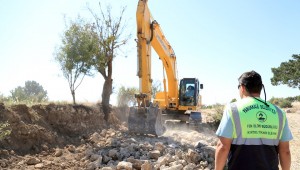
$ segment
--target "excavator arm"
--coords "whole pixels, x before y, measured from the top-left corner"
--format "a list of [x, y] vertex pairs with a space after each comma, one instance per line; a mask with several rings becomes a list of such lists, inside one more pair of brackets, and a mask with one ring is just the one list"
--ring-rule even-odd
[[[140, 93], [147, 94], [147, 98], [146, 101], [151, 101], [152, 78], [151, 77], [151, 48], [153, 48], [158, 55], [163, 64], [164, 69], [167, 76], [167, 84], [164, 78], [164, 92], [158, 96], [157, 101], [160, 105], [161, 108], [163, 104], [165, 107], [169, 106], [178, 107], [178, 83], [177, 72], [176, 57], [174, 51], [169, 43], [165, 37], [160, 26], [157, 21], [152, 18], [150, 11], [147, 4], [147, 0], [139, 0], [138, 6], [136, 14], [137, 22], [137, 33], [138, 41], [137, 39], [138, 53], [138, 75], [140, 83]], [[168, 88], [166, 88], [166, 83], [167, 85]]]
[[[162, 108], [164, 111], [164, 117], [171, 117], [183, 121], [187, 121], [191, 122], [197, 119], [197, 122], [200, 119], [201, 113], [194, 111], [197, 106], [197, 99], [199, 91], [198, 89], [199, 85], [198, 80], [194, 78], [185, 78], [180, 81], [180, 91], [179, 93], [178, 83], [176, 57], [174, 51], [164, 35], [162, 30], [157, 21], [153, 19], [147, 4], [147, 0], [139, 0], [136, 13], [137, 31], [137, 75], [139, 78], [139, 92], [141, 93], [135, 95], [138, 103], [138, 106], [131, 107], [128, 119], [128, 128], [130, 132], [142, 134], [150, 134], [159, 135], [163, 134], [165, 130], [164, 123], [162, 120]], [[165, 91], [156, 93], [155, 100], [151, 101], [152, 95], [151, 56], [151, 51], [153, 48], [162, 62], [164, 71], [164, 78], [163, 83]], [[193, 85], [196, 89], [189, 98], [189, 100], [183, 98], [183, 92], [187, 85]], [[189, 109], [189, 115], [184, 113]], [[167, 77], [167, 81], [165, 77], [165, 73]]]
[[[139, 0], [136, 14], [137, 22], [137, 61], [138, 69], [137, 75], [139, 78], [139, 87], [140, 93], [135, 95], [138, 102], [138, 107], [131, 107], [128, 119], [128, 126], [129, 132], [134, 133], [145, 134], [162, 135], [166, 129], [163, 125], [161, 108], [162, 106], [166, 108], [170, 99], [178, 106], [178, 89], [177, 85], [178, 83], [176, 71], [176, 58], [172, 48], [166, 39], [159, 25], [152, 17], [147, 4], [147, 0]], [[152, 48], [155, 50], [162, 62], [166, 73], [168, 77], [168, 93], [166, 89], [166, 80], [164, 80], [164, 92], [162, 92], [155, 98], [159, 98], [158, 105], [154, 104], [151, 104], [152, 90], [151, 61], [151, 52]]]

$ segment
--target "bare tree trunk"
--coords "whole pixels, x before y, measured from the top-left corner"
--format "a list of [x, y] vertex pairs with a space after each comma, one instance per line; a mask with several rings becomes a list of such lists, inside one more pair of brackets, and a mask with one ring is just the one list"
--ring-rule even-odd
[[75, 95], [75, 90], [72, 90], [71, 95], [72, 93], [73, 102], [74, 106], [76, 104]]
[[112, 62], [112, 58], [109, 62], [108, 60], [108, 74], [106, 78], [103, 86], [102, 97], [102, 106], [104, 114], [104, 118], [107, 123], [108, 121], [109, 115], [111, 111], [110, 104], [109, 105], [110, 100], [110, 96], [112, 93]]
[[112, 92], [112, 80], [111, 78], [107, 78], [104, 83], [102, 95], [102, 106], [104, 114], [104, 118], [107, 123], [109, 116], [111, 110], [110, 107], [109, 103], [110, 99], [110, 96]]

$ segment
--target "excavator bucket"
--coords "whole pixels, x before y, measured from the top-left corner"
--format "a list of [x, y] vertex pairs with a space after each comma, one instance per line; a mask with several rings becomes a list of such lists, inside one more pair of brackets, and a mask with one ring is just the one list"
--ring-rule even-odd
[[189, 127], [192, 129], [197, 130], [201, 130], [202, 128], [202, 117], [201, 112], [196, 111], [192, 111], [190, 114], [189, 119]]
[[161, 136], [166, 130], [166, 129], [162, 120], [162, 115], [161, 110], [157, 107], [152, 106], [144, 108], [132, 107], [130, 109], [128, 120], [128, 129], [130, 133], [143, 134], [150, 134], [158, 136]]

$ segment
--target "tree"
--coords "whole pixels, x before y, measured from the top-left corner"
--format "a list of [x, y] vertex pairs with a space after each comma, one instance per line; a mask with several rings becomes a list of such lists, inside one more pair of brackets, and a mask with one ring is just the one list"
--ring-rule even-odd
[[19, 86], [13, 90], [10, 91], [12, 100], [16, 102], [25, 101], [26, 101], [27, 97], [26, 99], [26, 95], [23, 87]]
[[47, 91], [38, 83], [35, 81], [26, 81], [24, 87], [19, 86], [13, 90], [9, 91], [11, 92], [11, 98], [16, 102], [26, 101], [35, 102], [43, 102], [48, 101]]
[[282, 62], [279, 68], [271, 68], [272, 71], [274, 75], [273, 74], [273, 78], [271, 78], [271, 84], [277, 86], [275, 85], [285, 84], [289, 86], [289, 87], [296, 88], [298, 87], [300, 90], [300, 55], [298, 55], [294, 54], [293, 56], [292, 54], [292, 59], [287, 62]]
[[162, 91], [161, 86], [161, 82], [157, 80], [158, 81], [154, 81], [156, 82], [152, 84], [152, 98], [155, 98], [156, 97], [156, 93]]
[[26, 80], [25, 85], [24, 91], [27, 97], [28, 98], [32, 101], [39, 102], [48, 101], [47, 91], [43, 89], [43, 88], [40, 84], [35, 81], [27, 81]]
[[[130, 106], [132, 104], [136, 102], [135, 94], [137, 94], [139, 93], [139, 89], [135, 87], [129, 87], [127, 88], [123, 86], [119, 88], [117, 99], [117, 104], [119, 107], [126, 106]], [[156, 94], [156, 93], [161, 91], [161, 85], [160, 81], [154, 81], [156, 82], [152, 84], [152, 97], [155, 98]]]
[[70, 24], [68, 28], [64, 33], [62, 39], [62, 44], [58, 50], [55, 55], [55, 59], [60, 65], [60, 67], [63, 73], [63, 76], [67, 79], [72, 96], [73, 100], [73, 104], [76, 104], [75, 92], [83, 80], [86, 75], [90, 76], [92, 75], [91, 70], [93, 63], [93, 56], [95, 52], [96, 48], [97, 40], [97, 35], [93, 31], [92, 24], [86, 24], [80, 17], [75, 21], [70, 21]]
[[0, 102], [3, 102], [6, 98], [0, 91]]
[[124, 86], [120, 87], [120, 88], [118, 92], [117, 101], [117, 105], [120, 107], [129, 106], [134, 103], [136, 102], [135, 95], [136, 94], [137, 94], [139, 90], [137, 88], [133, 87], [126, 88]]
[[118, 55], [117, 53], [121, 48], [123, 46], [127, 43], [131, 35], [124, 35], [124, 30], [126, 27], [123, 20], [123, 15], [125, 11], [125, 7], [122, 8], [119, 16], [114, 18], [111, 11], [111, 6], [108, 5], [106, 9], [106, 14], [102, 9], [100, 2], [99, 4], [100, 10], [100, 14], [98, 15], [89, 8], [89, 9], [95, 20], [94, 30], [98, 36], [98, 49], [95, 55], [95, 63], [94, 65], [98, 72], [102, 75], [104, 79], [104, 83], [102, 93], [102, 106], [104, 114], [104, 118], [107, 122], [108, 120], [111, 109], [109, 104], [112, 91], [112, 81], [113, 59]]

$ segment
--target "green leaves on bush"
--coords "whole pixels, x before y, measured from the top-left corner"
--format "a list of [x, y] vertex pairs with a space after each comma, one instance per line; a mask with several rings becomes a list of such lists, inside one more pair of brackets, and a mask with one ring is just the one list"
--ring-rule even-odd
[[134, 103], [135, 103], [136, 99], [135, 98], [135, 93], [136, 95], [139, 91], [138, 89], [134, 87], [129, 87], [127, 88], [123, 86], [119, 88], [117, 99], [117, 103], [119, 107], [130, 106]]
[[292, 102], [294, 102], [286, 98], [276, 98], [272, 97], [269, 101], [269, 102], [278, 106], [282, 108], [291, 108], [292, 106]]
[[7, 122], [5, 123], [0, 123], [0, 140], [2, 140], [6, 137], [11, 133], [11, 130], [8, 129], [9, 125], [9, 123]]

